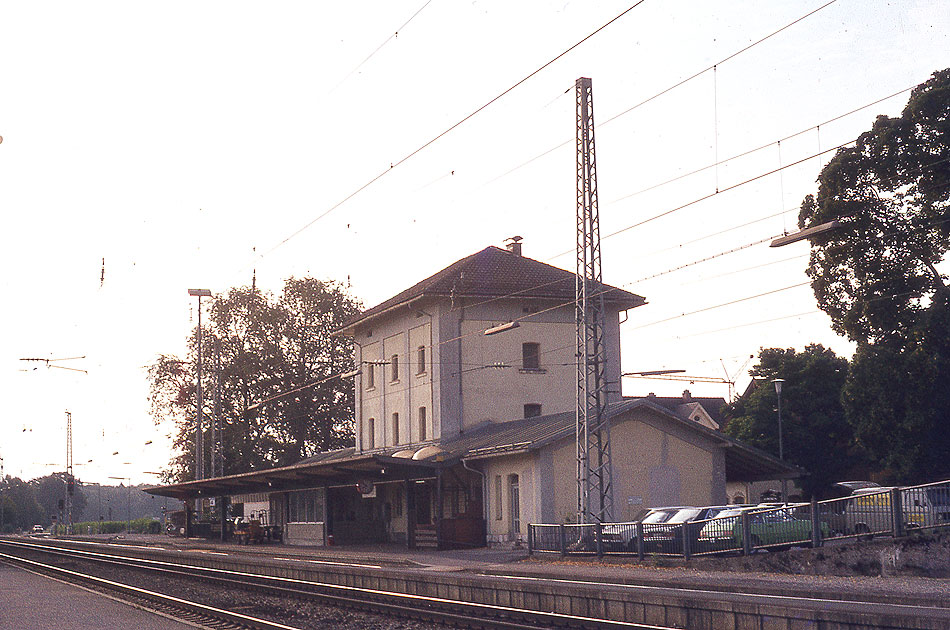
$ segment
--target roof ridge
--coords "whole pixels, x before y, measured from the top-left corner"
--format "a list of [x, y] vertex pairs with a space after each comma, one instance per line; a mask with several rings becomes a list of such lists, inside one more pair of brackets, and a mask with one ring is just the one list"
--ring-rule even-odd
[[[496, 246], [491, 245], [457, 261], [416, 283], [392, 297], [352, 317], [342, 326], [341, 330], [349, 329], [361, 322], [424, 296], [511, 297], [538, 299], [574, 299], [576, 274], [548, 263], [514, 253]], [[601, 282], [606, 300], [630, 308], [645, 304], [643, 297]]]

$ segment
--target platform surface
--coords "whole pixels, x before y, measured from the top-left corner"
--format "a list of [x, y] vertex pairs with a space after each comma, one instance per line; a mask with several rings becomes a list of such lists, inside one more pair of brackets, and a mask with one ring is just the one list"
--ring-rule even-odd
[[186, 630], [192, 626], [120, 602], [105, 596], [0, 562], [0, 630], [87, 630], [105, 628], [133, 628], [137, 630]]

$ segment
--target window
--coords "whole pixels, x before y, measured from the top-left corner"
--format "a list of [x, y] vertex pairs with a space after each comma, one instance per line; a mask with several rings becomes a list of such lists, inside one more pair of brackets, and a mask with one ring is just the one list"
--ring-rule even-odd
[[427, 411], [426, 407], [420, 407], [418, 413], [418, 419], [419, 441], [425, 441], [427, 438]]
[[524, 405], [524, 418], [530, 418], [540, 416], [542, 408], [541, 404], [531, 403]]
[[375, 388], [375, 365], [371, 362], [366, 364], [366, 389], [370, 390]]
[[399, 380], [399, 364], [398, 355], [392, 355], [391, 362], [391, 381], [395, 382]]
[[399, 413], [392, 413], [392, 422], [393, 444], [399, 444], [400, 440], [399, 435]]
[[426, 350], [425, 346], [419, 346], [417, 350], [417, 374], [424, 374], [426, 371]]
[[367, 436], [366, 449], [375, 449], [375, 418], [369, 418], [367, 424]]
[[324, 502], [325, 494], [323, 489], [315, 489], [288, 493], [288, 522], [323, 522], [325, 518], [324, 507]]
[[502, 492], [502, 479], [501, 475], [495, 475], [495, 520], [502, 520], [502, 507], [503, 503]]
[[525, 370], [540, 370], [540, 344], [536, 343], [522, 343], [522, 350], [523, 355], [522, 368]]
[[510, 514], [511, 512], [510, 532], [513, 537], [521, 532], [520, 525], [520, 499], [519, 476], [513, 473], [509, 478]]

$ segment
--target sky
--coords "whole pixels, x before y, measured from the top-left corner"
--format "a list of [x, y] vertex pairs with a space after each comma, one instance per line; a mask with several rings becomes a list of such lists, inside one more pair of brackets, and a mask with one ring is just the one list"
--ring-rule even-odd
[[[251, 282], [276, 293], [290, 275], [340, 281], [369, 308], [465, 256], [520, 234], [526, 255], [573, 271], [575, 192], [575, 80], [592, 78], [604, 280], [648, 298], [622, 326], [623, 370], [683, 369], [688, 375], [735, 381], [740, 391], [748, 383], [749, 358], [764, 347], [796, 348], [818, 342], [848, 357], [854, 347], [832, 331], [806, 283], [807, 243], [769, 249], [768, 240], [796, 229], [797, 209], [834, 147], [855, 139], [879, 114], [898, 115], [912, 87], [950, 64], [950, 14], [943, 0], [732, 1], [666, 0], [580, 2], [403, 0], [344, 2], [37, 2], [0, 3], [0, 206], [4, 223], [1, 252], [4, 336], [0, 340], [0, 451], [5, 473], [27, 479], [66, 468], [66, 411], [72, 413], [75, 474], [86, 481], [149, 483], [169, 464], [171, 425], [149, 415], [147, 368], [160, 354], [182, 355], [198, 314], [188, 287], [222, 292]], [[624, 394], [728, 396], [727, 384], [624, 379]], [[69, 359], [48, 364], [21, 358]]]

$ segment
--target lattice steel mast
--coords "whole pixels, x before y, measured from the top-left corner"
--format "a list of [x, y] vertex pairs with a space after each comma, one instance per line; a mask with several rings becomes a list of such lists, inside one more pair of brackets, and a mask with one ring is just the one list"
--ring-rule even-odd
[[604, 522], [611, 519], [613, 510], [609, 420], [606, 413], [607, 385], [605, 370], [606, 353], [604, 346], [605, 316], [601, 266], [601, 255], [597, 195], [592, 88], [591, 78], [579, 78], [576, 83], [577, 207], [576, 330], [577, 380], [576, 411], [576, 438], [578, 505], [578, 520], [582, 523]]
[[65, 525], [67, 534], [71, 533], [72, 521], [72, 496], [74, 492], [73, 453], [72, 422], [71, 412], [67, 410], [65, 413], [66, 419], [66, 488], [65, 503], [66, 521]]

